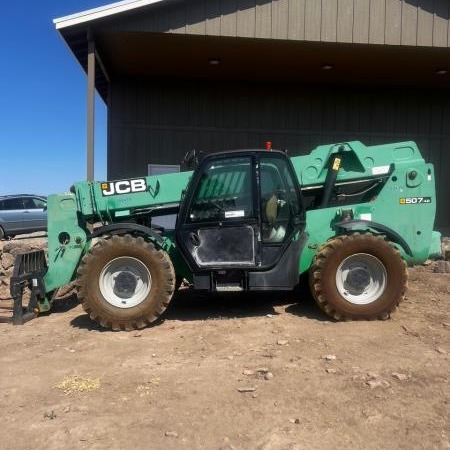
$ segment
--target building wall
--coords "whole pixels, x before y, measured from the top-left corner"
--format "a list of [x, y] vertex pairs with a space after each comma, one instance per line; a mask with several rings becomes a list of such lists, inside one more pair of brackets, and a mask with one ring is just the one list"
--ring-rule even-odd
[[375, 44], [450, 47], [450, 5], [448, 0], [245, 0], [190, 0], [157, 4], [130, 16], [122, 16], [107, 26], [116, 30], [162, 32], [201, 35], [243, 37], [311, 41]]
[[221, 83], [220, 85], [180, 81], [168, 83], [154, 81], [150, 83], [140, 82], [115, 83], [110, 88], [108, 178], [118, 178], [145, 175], [149, 164], [178, 164], [186, 152], [191, 149], [207, 152], [243, 148], [261, 148], [266, 140], [272, 140], [274, 148], [288, 150], [291, 155], [309, 153], [316, 145], [358, 139], [367, 145], [408, 140], [416, 140], [425, 158], [435, 164], [438, 193], [437, 225], [450, 231], [450, 209], [447, 195], [450, 183], [447, 171], [450, 166], [450, 98], [438, 90], [413, 90], [361, 88], [340, 88], [304, 86], [281, 86]]

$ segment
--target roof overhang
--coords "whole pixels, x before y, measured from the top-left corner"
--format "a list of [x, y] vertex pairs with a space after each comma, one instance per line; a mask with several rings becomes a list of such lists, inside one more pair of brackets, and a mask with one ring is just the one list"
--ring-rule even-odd
[[[130, 79], [167, 79], [178, 78], [235, 81], [340, 85], [392, 86], [398, 88], [405, 86], [424, 88], [450, 88], [450, 48], [359, 44], [348, 44], [237, 37], [225, 37], [141, 31], [120, 31], [114, 26], [121, 17], [133, 14], [136, 9], [145, 7], [150, 14], [153, 6], [158, 7], [157, 3], [173, 4], [177, 0], [127, 0], [54, 20], [57, 29], [85, 71], [87, 70], [88, 39], [94, 39], [99, 68], [96, 72], [96, 89], [106, 102], [109, 82]], [[213, 59], [217, 60], [218, 64], [212, 64]]]
[[122, 13], [133, 10], [153, 4], [162, 2], [166, 0], [125, 0], [123, 1], [117, 2], [100, 7], [87, 10], [77, 13], [59, 18], [54, 19], [53, 22], [58, 30], [60, 29], [82, 24], [109, 17]]

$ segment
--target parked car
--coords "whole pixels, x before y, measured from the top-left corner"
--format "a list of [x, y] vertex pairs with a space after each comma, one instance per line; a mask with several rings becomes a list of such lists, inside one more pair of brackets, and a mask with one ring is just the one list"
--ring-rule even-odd
[[47, 230], [47, 200], [45, 196], [32, 195], [26, 194], [14, 195], [0, 196], [0, 239], [2, 239], [20, 234], [25, 234], [34, 232]]

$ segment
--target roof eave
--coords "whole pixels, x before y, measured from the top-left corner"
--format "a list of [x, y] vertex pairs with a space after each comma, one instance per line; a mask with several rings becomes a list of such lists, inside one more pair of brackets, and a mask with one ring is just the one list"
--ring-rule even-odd
[[57, 30], [80, 24], [91, 22], [103, 18], [108, 17], [128, 11], [133, 10], [156, 3], [162, 2], [166, 0], [124, 0], [122, 1], [113, 3], [100, 7], [83, 11], [78, 13], [54, 19], [53, 22]]

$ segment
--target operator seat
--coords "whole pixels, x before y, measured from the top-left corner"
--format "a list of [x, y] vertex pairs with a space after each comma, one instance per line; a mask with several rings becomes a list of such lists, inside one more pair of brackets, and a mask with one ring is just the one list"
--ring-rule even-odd
[[279, 199], [275, 192], [270, 195], [270, 197], [263, 204], [262, 232], [263, 242], [268, 243], [280, 243], [283, 241], [286, 234], [286, 228], [285, 224], [279, 221], [279, 216], [283, 209], [285, 204], [283, 200]]
[[270, 226], [275, 226], [277, 218], [278, 208], [278, 199], [274, 192], [268, 200], [267, 200], [265, 208], [265, 213], [266, 219]]

